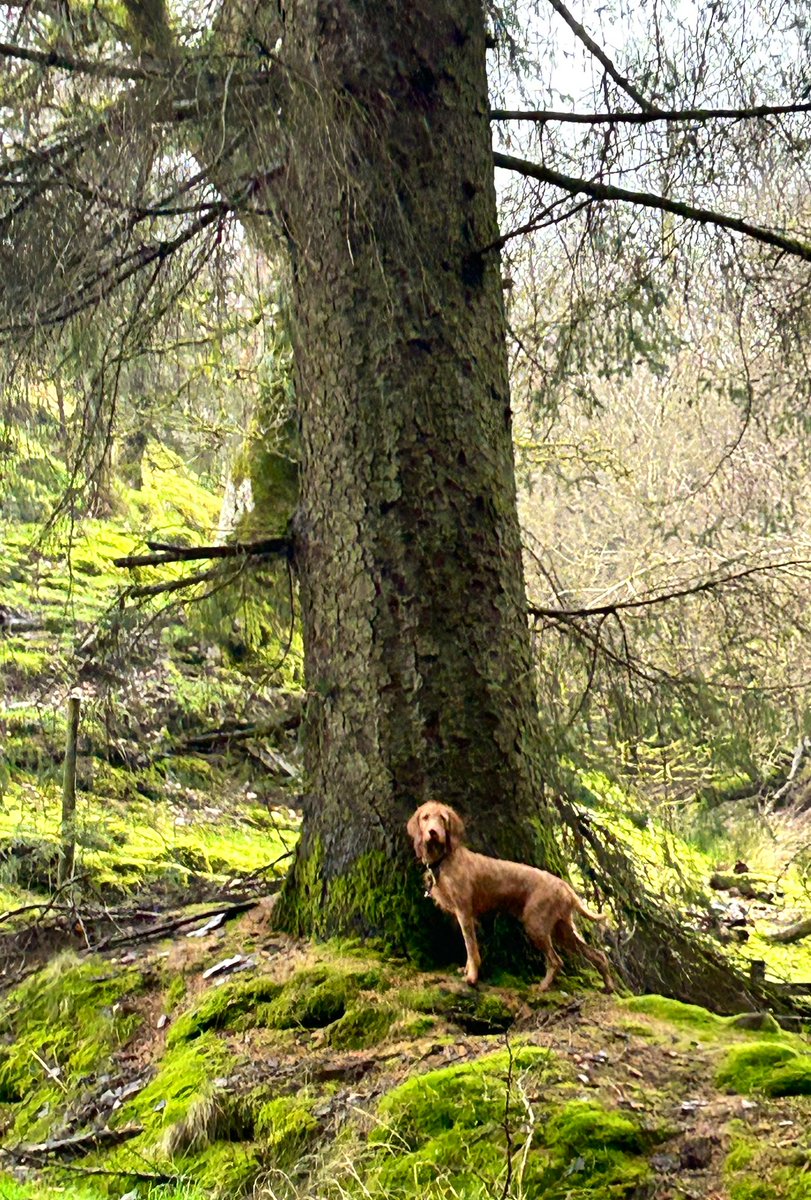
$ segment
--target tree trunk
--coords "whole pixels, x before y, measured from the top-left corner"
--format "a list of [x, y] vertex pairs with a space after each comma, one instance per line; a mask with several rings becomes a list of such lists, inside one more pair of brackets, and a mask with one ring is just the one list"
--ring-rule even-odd
[[302, 843], [279, 910], [281, 923], [298, 933], [379, 935], [392, 944], [415, 951], [438, 921], [427, 906], [403, 827], [413, 807], [431, 797], [447, 800], [467, 817], [477, 848], [524, 860], [555, 861], [535, 756], [537, 721], [516, 504], [499, 255], [486, 249], [498, 236], [488, 115], [484, 14], [477, 0], [392, 0], [366, 7], [353, 0], [300, 0], [284, 55], [293, 59], [289, 165], [279, 199], [292, 256], [293, 330], [302, 449], [302, 489], [296, 532], [308, 696], [305, 736], [308, 797]]

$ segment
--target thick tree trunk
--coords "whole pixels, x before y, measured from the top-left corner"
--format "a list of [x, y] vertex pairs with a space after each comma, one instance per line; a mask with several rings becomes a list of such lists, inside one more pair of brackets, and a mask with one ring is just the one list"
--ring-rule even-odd
[[301, 846], [279, 912], [282, 923], [298, 933], [379, 935], [412, 950], [436, 920], [424, 901], [403, 826], [412, 808], [429, 797], [445, 799], [465, 814], [478, 849], [530, 860], [554, 858], [535, 759], [536, 713], [517, 519], [499, 256], [486, 248], [498, 237], [485, 76], [485, 22], [478, 0], [391, 0], [371, 6], [352, 0], [300, 0], [289, 19], [284, 58], [293, 60], [289, 169], [281, 190], [284, 222], [291, 247], [295, 350], [302, 447], [302, 491], [296, 531], [308, 694], [305, 742], [309, 797]]

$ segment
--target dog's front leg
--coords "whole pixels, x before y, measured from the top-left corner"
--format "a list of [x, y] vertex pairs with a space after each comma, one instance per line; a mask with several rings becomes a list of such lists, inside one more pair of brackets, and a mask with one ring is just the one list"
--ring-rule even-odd
[[464, 939], [467, 957], [465, 969], [465, 978], [467, 983], [474, 987], [477, 983], [481, 961], [476, 934], [475, 920], [470, 913], [457, 910], [456, 914], [461, 930]]

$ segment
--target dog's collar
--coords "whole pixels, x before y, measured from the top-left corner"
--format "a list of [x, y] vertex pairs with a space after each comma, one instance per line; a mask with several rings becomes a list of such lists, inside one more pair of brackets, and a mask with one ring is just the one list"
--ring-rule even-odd
[[446, 850], [441, 857], [430, 864], [424, 863], [425, 871], [425, 879], [426, 885], [425, 896], [430, 897], [432, 891], [437, 885], [441, 866], [446, 861], [448, 854]]

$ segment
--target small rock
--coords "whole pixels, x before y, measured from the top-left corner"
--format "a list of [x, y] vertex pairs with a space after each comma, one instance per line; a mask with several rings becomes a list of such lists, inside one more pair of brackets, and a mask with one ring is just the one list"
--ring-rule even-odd
[[225, 913], [221, 912], [213, 916], [201, 926], [191, 931], [186, 934], [187, 938], [201, 938], [213, 931], [223, 924], [225, 919]]
[[680, 1164], [679, 1159], [673, 1155], [664, 1153], [652, 1155], [649, 1161], [651, 1166], [657, 1173], [664, 1174], [671, 1173], [679, 1169]]
[[156, 1029], [160, 1030], [164, 1029], [169, 1022], [169, 1018], [167, 1014], [161, 1014], [158, 1019], [156, 1025]]
[[208, 979], [223, 974], [232, 972], [236, 968], [245, 960], [243, 955], [238, 954], [223, 960], [202, 971], [202, 979]]
[[780, 1032], [780, 1025], [770, 1013], [751, 1012], [738, 1014], [731, 1018], [729, 1023], [731, 1027], [764, 1032]]
[[119, 1200], [138, 1200], [139, 1195], [137, 1187], [129, 1191], [122, 1196]]
[[153, 1107], [153, 1112], [162, 1112], [166, 1107], [167, 1103], [165, 1099], [160, 1099]]
[[756, 1102], [745, 1099], [741, 1100], [741, 1108], [744, 1110], [753, 1110], [758, 1108], [758, 1104]]

